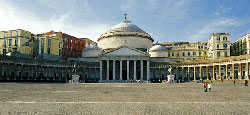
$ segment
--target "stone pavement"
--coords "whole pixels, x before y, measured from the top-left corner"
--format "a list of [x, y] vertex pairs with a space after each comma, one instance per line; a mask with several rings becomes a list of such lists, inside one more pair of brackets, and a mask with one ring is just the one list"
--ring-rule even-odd
[[71, 84], [27, 83], [0, 83], [0, 114], [36, 114], [40, 115], [45, 114], [114, 114], [146, 114], [150, 115], [155, 114], [250, 114], [250, 86], [246, 87], [241, 83], [237, 82], [235, 87], [231, 82], [220, 83], [219, 81], [212, 84], [212, 92], [203, 92], [203, 88], [202, 84], [198, 83], [164, 84], [89, 84]]

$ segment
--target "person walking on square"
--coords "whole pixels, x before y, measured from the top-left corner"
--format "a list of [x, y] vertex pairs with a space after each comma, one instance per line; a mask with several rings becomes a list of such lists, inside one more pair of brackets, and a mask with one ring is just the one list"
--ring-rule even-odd
[[235, 87], [235, 85], [236, 81], [234, 80], [233, 82]]
[[211, 92], [212, 84], [210, 83], [208, 83], [208, 88], [210, 93]]
[[207, 82], [204, 82], [203, 84], [204, 88], [204, 92], [207, 92]]
[[248, 86], [248, 81], [246, 80], [244, 80], [244, 85], [247, 86]]

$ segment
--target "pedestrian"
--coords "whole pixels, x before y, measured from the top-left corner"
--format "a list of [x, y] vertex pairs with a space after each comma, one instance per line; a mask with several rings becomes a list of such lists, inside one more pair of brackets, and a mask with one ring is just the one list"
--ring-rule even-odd
[[244, 85], [247, 86], [248, 86], [248, 81], [246, 80], [244, 80]]
[[207, 92], [207, 82], [203, 82], [204, 90], [204, 92]]
[[212, 84], [210, 83], [208, 83], [208, 88], [210, 93], [211, 92]]
[[233, 82], [235, 87], [235, 85], [236, 81], [234, 80]]

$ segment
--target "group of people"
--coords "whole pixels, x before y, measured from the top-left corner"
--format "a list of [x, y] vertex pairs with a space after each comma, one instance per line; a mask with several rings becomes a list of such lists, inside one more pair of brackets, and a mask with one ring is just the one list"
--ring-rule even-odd
[[[244, 86], [248, 86], [248, 80], [244, 80]], [[236, 85], [236, 80], [233, 81], [234, 85], [235, 86], [236, 86], [235, 83]]]
[[209, 92], [211, 92], [212, 84], [212, 82], [203, 82], [204, 90], [204, 92], [207, 92], [209, 89]]

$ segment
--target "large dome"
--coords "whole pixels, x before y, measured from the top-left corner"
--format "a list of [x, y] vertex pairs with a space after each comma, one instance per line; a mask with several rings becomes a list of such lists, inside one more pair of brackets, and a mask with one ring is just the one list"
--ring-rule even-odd
[[168, 55], [168, 50], [165, 50], [167, 49], [163, 46], [159, 44], [154, 45], [151, 49], [150, 47], [149, 51], [150, 57], [167, 57]]
[[165, 47], [159, 44], [158, 44], [156, 45], [154, 45], [151, 49], [150, 47], [149, 51], [165, 51], [167, 49]]
[[98, 45], [101, 49], [108, 50], [116, 48], [123, 46], [131, 47], [134, 48], [141, 49], [145, 51], [150, 48], [151, 48], [154, 40], [152, 39], [150, 35], [141, 29], [137, 26], [131, 23], [131, 21], [130, 21], [125, 18], [125, 19], [118, 24], [114, 26], [106, 32], [99, 37], [97, 41], [98, 43]]
[[112, 27], [109, 31], [113, 31], [122, 32], [122, 31], [125, 32], [137, 32], [146, 33], [146, 32], [142, 30], [137, 26], [133, 24], [129, 21], [126, 19], [124, 20], [120, 23]]
[[88, 46], [84, 49], [84, 51], [89, 50], [102, 50], [97, 46], [92, 44]]

